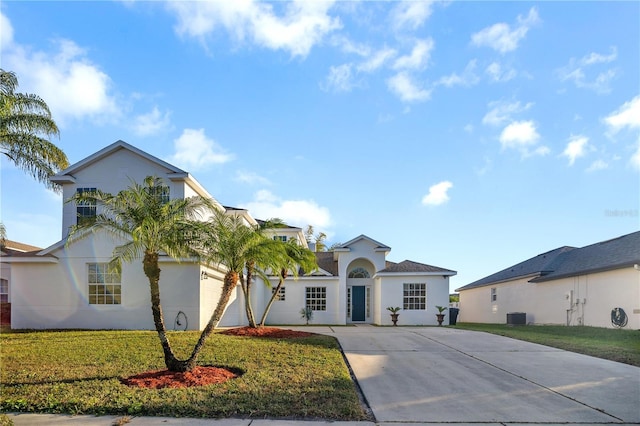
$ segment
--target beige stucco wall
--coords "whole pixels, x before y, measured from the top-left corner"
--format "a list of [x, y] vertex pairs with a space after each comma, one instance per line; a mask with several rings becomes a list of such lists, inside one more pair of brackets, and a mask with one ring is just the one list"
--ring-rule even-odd
[[[461, 291], [459, 321], [464, 322], [493, 323], [506, 323], [506, 315], [510, 312], [526, 312], [527, 323], [536, 324], [584, 325], [602, 327], [613, 327], [610, 319], [611, 309], [618, 307], [623, 308], [628, 316], [628, 329], [640, 329], [640, 272], [631, 267], [538, 283], [529, 283], [527, 278]], [[491, 288], [497, 288], [497, 302], [490, 300]]]

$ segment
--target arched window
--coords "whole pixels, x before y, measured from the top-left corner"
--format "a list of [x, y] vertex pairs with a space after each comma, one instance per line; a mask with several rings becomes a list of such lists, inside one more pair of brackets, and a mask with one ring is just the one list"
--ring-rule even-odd
[[356, 267], [358, 268], [354, 268], [348, 275], [348, 278], [370, 278], [369, 272], [365, 269], [361, 267]]

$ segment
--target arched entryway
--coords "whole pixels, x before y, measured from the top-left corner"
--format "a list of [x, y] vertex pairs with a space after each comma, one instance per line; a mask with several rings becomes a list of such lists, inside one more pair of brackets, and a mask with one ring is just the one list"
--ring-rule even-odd
[[375, 269], [372, 263], [365, 259], [356, 259], [351, 263], [347, 269], [346, 292], [347, 290], [347, 323], [363, 323], [372, 322], [373, 275], [375, 274]]

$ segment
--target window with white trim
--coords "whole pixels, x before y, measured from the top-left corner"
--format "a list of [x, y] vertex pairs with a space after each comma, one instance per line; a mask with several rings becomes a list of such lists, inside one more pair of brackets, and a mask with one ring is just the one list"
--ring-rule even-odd
[[314, 311], [326, 311], [326, 287], [306, 287], [306, 307], [310, 308]]
[[[80, 201], [76, 204], [77, 218], [77, 225], [86, 225], [95, 222], [96, 214], [96, 205], [95, 201]], [[84, 193], [95, 193], [96, 188], [82, 187], [84, 188], [77, 188], [76, 191], [78, 195], [82, 195]]]
[[9, 283], [7, 279], [0, 279], [0, 303], [8, 303], [9, 301]]
[[491, 302], [496, 302], [497, 300], [497, 288], [491, 288]]
[[[277, 295], [275, 296], [274, 301], [285, 301], [285, 288], [283, 285], [278, 291]], [[272, 294], [275, 294], [277, 289], [275, 287], [273, 288], [272, 289]]]
[[160, 185], [158, 186], [154, 186], [147, 188], [148, 193], [155, 198], [162, 204], [168, 203], [170, 199], [170, 190], [169, 186], [165, 185]]
[[89, 304], [108, 305], [121, 304], [121, 276], [119, 272], [109, 268], [108, 263], [88, 263], [88, 296]]
[[426, 310], [426, 283], [403, 283], [403, 310]]
[[287, 240], [287, 236], [275, 235], [277, 236], [273, 236], [273, 240], [277, 241], [286, 242]]

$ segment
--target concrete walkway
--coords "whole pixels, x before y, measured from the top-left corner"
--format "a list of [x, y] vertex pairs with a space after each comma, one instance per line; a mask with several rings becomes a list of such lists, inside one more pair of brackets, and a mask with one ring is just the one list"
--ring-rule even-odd
[[[337, 337], [377, 422], [318, 422], [232, 419], [216, 420], [141, 417], [130, 418], [128, 424], [135, 425], [258, 426], [295, 425], [332, 426], [391, 426], [454, 423], [458, 426], [469, 424], [476, 426], [489, 425], [550, 424], [640, 424], [640, 368], [484, 333], [437, 327], [290, 327]], [[113, 425], [120, 417], [66, 416], [23, 414], [10, 414], [16, 425]]]

